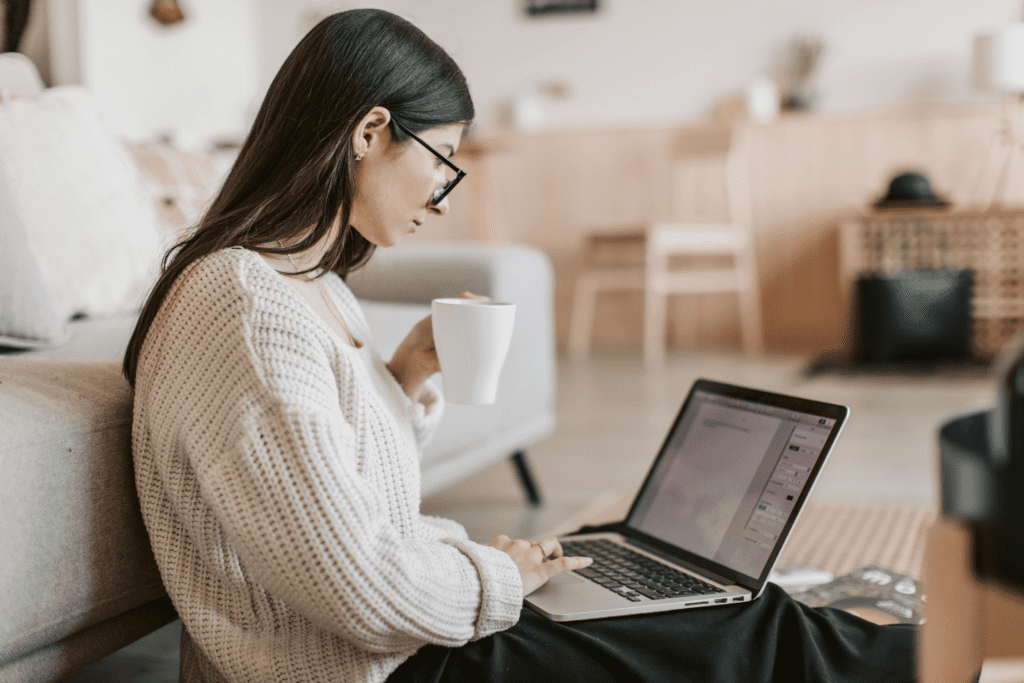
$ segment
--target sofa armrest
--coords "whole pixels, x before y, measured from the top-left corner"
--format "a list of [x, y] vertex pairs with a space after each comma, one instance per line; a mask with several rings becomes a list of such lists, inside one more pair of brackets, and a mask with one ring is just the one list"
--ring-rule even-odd
[[68, 675], [69, 662], [82, 666], [115, 650], [169, 621], [166, 608], [148, 617], [144, 608], [138, 621], [120, 621], [122, 616], [166, 595], [141, 516], [135, 485], [131, 445], [132, 397], [118, 362], [98, 362], [0, 357], [0, 458], [4, 475], [0, 480], [0, 548], [11, 549], [0, 557], [0, 680], [57, 680], [41, 674], [46, 669]]
[[517, 303], [509, 297], [531, 294], [549, 297], [554, 289], [551, 262], [543, 251], [524, 245], [496, 245], [477, 243], [412, 243], [386, 249], [377, 249], [367, 265], [347, 277], [346, 282], [358, 298], [385, 302], [429, 304], [435, 298], [458, 296], [463, 290], [488, 296], [492, 299]]

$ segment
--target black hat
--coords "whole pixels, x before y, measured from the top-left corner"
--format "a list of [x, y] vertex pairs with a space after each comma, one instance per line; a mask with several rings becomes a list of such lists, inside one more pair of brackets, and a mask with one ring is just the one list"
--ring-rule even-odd
[[875, 208], [881, 209], [890, 208], [925, 208], [929, 207], [940, 208], [949, 206], [950, 202], [936, 196], [927, 177], [922, 174], [913, 172], [899, 174], [891, 180], [887, 195], [874, 203]]

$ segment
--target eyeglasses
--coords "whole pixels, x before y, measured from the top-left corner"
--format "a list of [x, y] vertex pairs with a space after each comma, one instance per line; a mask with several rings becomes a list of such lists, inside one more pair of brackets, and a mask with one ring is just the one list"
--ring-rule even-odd
[[397, 128], [420, 144], [456, 173], [456, 177], [450, 180], [442, 187], [434, 191], [431, 200], [432, 205], [437, 206], [458, 183], [466, 175], [465, 171], [461, 169], [415, 134], [396, 120], [392, 119], [392, 121]]

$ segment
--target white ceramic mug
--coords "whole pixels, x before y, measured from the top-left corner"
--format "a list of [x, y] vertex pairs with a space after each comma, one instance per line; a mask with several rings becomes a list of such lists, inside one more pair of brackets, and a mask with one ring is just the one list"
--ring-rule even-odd
[[432, 301], [432, 320], [433, 336], [441, 367], [443, 390], [446, 401], [459, 404], [494, 404], [501, 371], [511, 342], [515, 313], [515, 304], [455, 298], [441, 298]]

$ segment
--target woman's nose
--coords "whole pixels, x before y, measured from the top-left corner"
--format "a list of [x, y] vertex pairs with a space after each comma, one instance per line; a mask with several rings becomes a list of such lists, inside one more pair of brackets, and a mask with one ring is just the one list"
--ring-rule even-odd
[[440, 203], [436, 204], [432, 202], [428, 205], [428, 209], [433, 213], [437, 215], [441, 216], [445, 215], [448, 211], [449, 207], [449, 202], [446, 196]]

